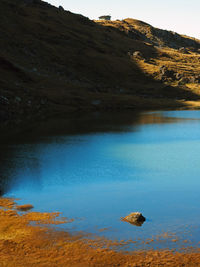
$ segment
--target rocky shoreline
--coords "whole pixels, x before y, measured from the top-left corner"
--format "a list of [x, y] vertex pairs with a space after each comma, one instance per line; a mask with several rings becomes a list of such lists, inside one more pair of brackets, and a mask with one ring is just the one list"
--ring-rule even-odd
[[13, 266], [19, 267], [32, 266], [36, 266], [45, 267], [50, 266], [54, 267], [58, 266], [62, 267], [73, 266], [81, 267], [92, 266], [99, 266], [103, 267], [112, 266], [134, 267], [149, 266], [170, 266], [174, 267], [181, 266], [200, 266], [200, 253], [199, 249], [180, 252], [176, 252], [168, 250], [154, 250], [130, 252], [128, 253], [114, 251], [111, 247], [118, 244], [106, 241], [90, 239], [89, 236], [80, 235], [72, 235], [63, 231], [53, 230], [50, 226], [54, 224], [67, 223], [66, 219], [59, 218], [59, 213], [41, 213], [34, 211], [19, 212], [16, 208], [16, 202], [12, 199], [0, 198], [0, 256], [1, 260], [0, 265], [8, 267]]

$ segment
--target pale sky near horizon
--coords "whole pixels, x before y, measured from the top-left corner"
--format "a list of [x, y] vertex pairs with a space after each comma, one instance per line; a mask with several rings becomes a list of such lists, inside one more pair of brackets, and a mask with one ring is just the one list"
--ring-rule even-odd
[[70, 12], [81, 14], [92, 19], [98, 19], [98, 17], [102, 15], [106, 15], [110, 14], [112, 17], [112, 19], [119, 19], [132, 18], [141, 20], [150, 24], [155, 27], [163, 29], [170, 30], [193, 37], [200, 39], [200, 0], [170, 0], [166, 1], [156, 0], [125, 0], [121, 1], [117, 0], [100, 0], [102, 1], [86, 0], [83, 1], [79, 0], [45, 0], [53, 5], [57, 6], [61, 5], [67, 10], [72, 11]]

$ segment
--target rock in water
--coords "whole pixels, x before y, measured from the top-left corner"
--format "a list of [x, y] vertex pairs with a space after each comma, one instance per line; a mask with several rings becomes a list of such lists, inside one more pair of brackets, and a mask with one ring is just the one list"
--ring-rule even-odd
[[20, 211], [27, 211], [33, 208], [34, 207], [30, 204], [26, 204], [24, 205], [20, 205], [16, 206], [16, 209]]
[[137, 226], [142, 226], [142, 225], [146, 219], [142, 214], [143, 213], [138, 212], [135, 212], [131, 213], [127, 216], [123, 218], [122, 217], [122, 221], [125, 221]]

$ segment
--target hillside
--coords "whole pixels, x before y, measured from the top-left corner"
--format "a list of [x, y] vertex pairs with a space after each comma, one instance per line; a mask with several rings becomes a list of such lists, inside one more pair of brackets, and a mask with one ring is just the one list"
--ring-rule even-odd
[[130, 18], [128, 18], [121, 21], [120, 20], [114, 21], [95, 21], [101, 25], [109, 27], [113, 27], [118, 29], [121, 31], [126, 33], [131, 38], [150, 43], [151, 44], [160, 47], [167, 47], [177, 49], [184, 47], [191, 49], [193, 50], [191, 51], [198, 51], [199, 48], [200, 50], [200, 41], [196, 39], [186, 36], [181, 35], [175, 32], [165, 30], [153, 27], [153, 26], [142, 21]]
[[[152, 36], [148, 38], [143, 32], [150, 25], [129, 19], [121, 22], [109, 22], [109, 25], [104, 22], [94, 22], [83, 16], [59, 9], [39, 0], [1, 0], [0, 5], [0, 115], [1, 125], [8, 122], [18, 124], [26, 121], [71, 111], [105, 109], [138, 109], [178, 107], [191, 106], [192, 101], [199, 100], [199, 79], [198, 75], [200, 67], [199, 41], [182, 36], [174, 45], [175, 48], [185, 46], [184, 52], [175, 49], [165, 41], [166, 47], [162, 48], [153, 41], [158, 36], [152, 32]], [[125, 30], [127, 24], [136, 25], [130, 30]], [[190, 40], [189, 46], [184, 45]]]

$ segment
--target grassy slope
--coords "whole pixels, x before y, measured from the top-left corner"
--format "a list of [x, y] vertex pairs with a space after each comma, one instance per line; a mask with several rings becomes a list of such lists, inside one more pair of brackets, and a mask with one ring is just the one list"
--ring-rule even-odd
[[[25, 0], [0, 0], [0, 29], [1, 33], [0, 40], [0, 117], [1, 121], [14, 120], [16, 122], [36, 116], [48, 115], [57, 112], [81, 109], [114, 108], [148, 108], [178, 106], [184, 106], [180, 99], [197, 100], [198, 96], [198, 88], [192, 88], [180, 87], [175, 84], [165, 84], [157, 79], [152, 74], [152, 68], [156, 71], [160, 64], [165, 60], [166, 52], [161, 51], [140, 38], [135, 38], [123, 31], [118, 26], [98, 24], [80, 15], [76, 15], [69, 12], [60, 10], [44, 2], [36, 1], [31, 4], [25, 4]], [[128, 51], [141, 51], [151, 64], [146, 64], [141, 60], [137, 60], [127, 55]], [[179, 61], [182, 68], [182, 61], [178, 59], [179, 54], [174, 58], [167, 58], [170, 64]], [[191, 71], [197, 70], [197, 62], [190, 64]], [[173, 52], [169, 51], [167, 55]]]
[[164, 30], [157, 28], [153, 27], [153, 26], [142, 21], [130, 18], [128, 18], [121, 21], [120, 20], [112, 21], [107, 21], [103, 20], [95, 21], [99, 24], [103, 26], [112, 27], [119, 29], [120, 29], [120, 31], [124, 32], [130, 37], [153, 44], [159, 46], [166, 46], [168, 47], [177, 49], [183, 47], [190, 47], [198, 49], [200, 48], [200, 41], [197, 39], [190, 37], [181, 35], [175, 32]]

